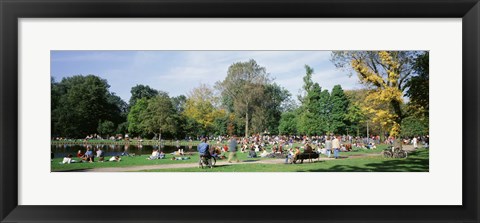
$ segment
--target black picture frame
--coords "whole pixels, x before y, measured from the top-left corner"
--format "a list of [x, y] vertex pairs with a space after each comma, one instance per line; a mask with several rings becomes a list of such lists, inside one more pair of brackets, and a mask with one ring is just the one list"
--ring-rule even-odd
[[[1, 69], [0, 82], [0, 183], [0, 216], [1, 222], [152, 222], [320, 222], [479, 222], [479, 165], [480, 161], [478, 137], [479, 117], [479, 56], [480, 6], [477, 0], [339, 0], [180, 0], [121, 0], [117, 1], [95, 0], [0, 0], [0, 31], [1, 41], [0, 64]], [[317, 17], [352, 18], [462, 18], [463, 70], [462, 79], [463, 138], [462, 142], [463, 156], [463, 205], [459, 206], [214, 206], [30, 206], [18, 205], [18, 105], [18, 18], [75, 18], [77, 17], [87, 18], [180, 17], [192, 18], [199, 17], [219, 18], [236, 17], [261, 18], [310, 18]], [[205, 195], [192, 189], [192, 194], [200, 198]]]

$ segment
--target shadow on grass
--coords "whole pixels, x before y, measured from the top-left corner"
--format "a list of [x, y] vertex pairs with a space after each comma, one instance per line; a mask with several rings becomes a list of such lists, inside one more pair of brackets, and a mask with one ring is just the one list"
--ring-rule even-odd
[[248, 163], [253, 162], [257, 162], [261, 159], [250, 159], [241, 161], [242, 162], [246, 163], [244, 162]]
[[327, 169], [312, 169], [299, 172], [429, 172], [429, 162], [428, 151], [424, 150], [418, 150], [413, 152], [409, 153], [409, 157], [405, 159], [401, 159], [387, 158], [380, 162], [365, 164], [364, 166], [344, 165], [336, 165], [331, 167]]

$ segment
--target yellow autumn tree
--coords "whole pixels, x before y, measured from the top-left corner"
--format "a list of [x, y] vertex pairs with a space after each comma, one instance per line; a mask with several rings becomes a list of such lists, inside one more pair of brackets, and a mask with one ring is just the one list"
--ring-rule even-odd
[[206, 84], [202, 84], [198, 87], [193, 89], [188, 93], [187, 98], [185, 105], [184, 115], [187, 117], [192, 119], [199, 123], [204, 129], [208, 129], [213, 123], [213, 113], [215, 109], [213, 103], [214, 99], [213, 92]]
[[404, 101], [403, 97], [406, 89], [406, 84], [411, 77], [413, 63], [413, 59], [420, 52], [414, 51], [337, 51], [332, 53], [332, 61], [338, 68], [347, 69], [358, 75], [360, 82], [369, 89], [364, 105], [361, 109], [372, 116], [372, 121], [381, 125], [383, 129], [388, 129], [391, 136], [398, 136], [400, 132], [400, 128], [404, 113], [402, 109]]
[[186, 102], [185, 103], [185, 109], [183, 113], [186, 117], [195, 120], [202, 127], [205, 132], [211, 131], [214, 126], [214, 122], [217, 117], [222, 117], [226, 116], [226, 111], [223, 109], [219, 109], [215, 106], [218, 104], [218, 97], [214, 95], [213, 90], [209, 86], [205, 84], [201, 84], [200, 86], [193, 89], [188, 93]]

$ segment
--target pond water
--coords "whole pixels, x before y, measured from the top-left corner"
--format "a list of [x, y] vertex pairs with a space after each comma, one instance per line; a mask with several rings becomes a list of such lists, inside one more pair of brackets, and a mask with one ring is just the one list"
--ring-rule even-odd
[[[53, 153], [55, 158], [61, 158], [66, 156], [70, 154], [75, 157], [79, 149], [85, 154], [87, 147], [94, 150], [97, 148], [102, 148], [103, 151], [105, 151], [105, 156], [119, 156], [126, 151], [131, 154], [133, 153], [137, 154], [151, 154], [154, 149], [159, 149], [160, 146], [156, 145], [152, 146], [152, 145], [100, 145], [68, 145], [51, 145], [51, 150]], [[197, 150], [196, 146], [169, 146], [165, 145], [161, 146], [160, 150], [166, 153], [170, 153], [179, 149], [184, 149], [184, 152], [196, 152]]]

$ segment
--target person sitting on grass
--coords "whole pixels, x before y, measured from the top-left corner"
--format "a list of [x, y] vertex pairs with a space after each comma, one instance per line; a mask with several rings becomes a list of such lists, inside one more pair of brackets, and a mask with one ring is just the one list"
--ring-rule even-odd
[[177, 152], [179, 155], [183, 156], [184, 154], [184, 150], [179, 148]]
[[97, 156], [96, 156], [99, 160], [99, 162], [103, 162], [104, 160], [104, 151], [100, 148], [98, 148], [96, 152]]
[[158, 159], [159, 158], [159, 154], [158, 149], [154, 149], [152, 152], [151, 157], [150, 155], [147, 159], [146, 157], [147, 160], [151, 160]]
[[283, 148], [281, 145], [277, 151], [278, 154], [282, 154], [283, 152]]
[[317, 149], [316, 153], [320, 155], [322, 154], [326, 154], [326, 149], [319, 145], [318, 147], [317, 145]]
[[265, 150], [267, 149], [263, 149], [263, 151], [260, 155], [260, 157], [264, 158], [268, 156], [270, 154]]
[[277, 153], [277, 147], [273, 147], [271, 153]]
[[84, 155], [81, 151], [82, 150], [78, 150], [77, 154], [77, 158], [82, 159], [83, 159]]
[[272, 146], [271, 152], [272, 151], [274, 154], [277, 150], [277, 145], [276, 145]]
[[121, 160], [122, 159], [118, 156], [114, 156], [110, 158], [109, 161], [112, 162], [120, 162]]
[[300, 148], [297, 146], [296, 148], [295, 146], [295, 151], [293, 157], [293, 162], [295, 162], [300, 154], [301, 154]]
[[313, 150], [311, 146], [307, 143], [306, 142], [304, 149], [304, 153], [313, 153]]
[[178, 150], [171, 153], [171, 155], [178, 155], [183, 156], [184, 154], [183, 149], [178, 149]]
[[248, 156], [246, 157], [249, 158], [257, 158], [257, 155], [254, 149], [251, 149], [249, 152]]
[[87, 150], [84, 156], [83, 160], [91, 163], [94, 162], [94, 158], [93, 153], [90, 148], [87, 148]]

